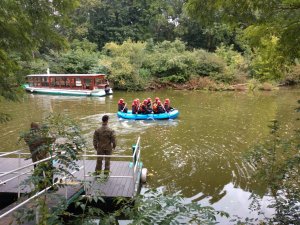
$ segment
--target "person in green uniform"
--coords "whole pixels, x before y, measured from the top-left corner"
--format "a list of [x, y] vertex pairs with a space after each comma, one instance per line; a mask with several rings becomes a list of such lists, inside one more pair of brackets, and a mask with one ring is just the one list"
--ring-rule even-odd
[[[99, 128], [95, 130], [93, 137], [93, 145], [96, 151], [97, 151], [97, 155], [111, 155], [116, 146], [116, 140], [115, 131], [112, 129], [108, 127], [108, 123], [109, 117], [108, 115], [104, 115], [102, 118], [102, 126]], [[102, 170], [102, 162], [104, 157], [98, 157], [97, 160], [95, 171], [97, 174], [101, 174]], [[105, 161], [104, 172], [106, 175], [109, 174], [110, 168], [110, 157], [105, 157]]]

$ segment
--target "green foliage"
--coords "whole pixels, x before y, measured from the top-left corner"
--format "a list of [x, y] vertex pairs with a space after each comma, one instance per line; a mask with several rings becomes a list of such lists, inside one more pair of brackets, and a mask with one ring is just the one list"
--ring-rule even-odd
[[222, 73], [224, 66], [224, 64], [222, 60], [211, 53], [206, 52], [201, 50], [196, 50], [192, 52], [185, 50], [185, 44], [177, 39], [176, 41], [172, 42], [165, 41], [156, 45], [151, 53], [146, 55], [148, 56], [143, 65], [146, 69], [147, 67], [155, 77], [162, 78], [163, 81], [169, 81], [179, 83], [183, 83], [189, 80], [191, 75], [208, 76], [218, 73]]
[[211, 53], [201, 50], [187, 51], [184, 43], [178, 39], [173, 42], [167, 41], [155, 44], [151, 40], [148, 42], [133, 42], [130, 39], [122, 44], [110, 43], [106, 44], [103, 51], [106, 55], [105, 57], [101, 57], [100, 64], [107, 70], [110, 75], [110, 79], [114, 84], [114, 88], [122, 90], [143, 90], [149, 86], [151, 79], [155, 80], [159, 79], [160, 82], [165, 83], [185, 83], [190, 79], [191, 75], [198, 76], [210, 76], [216, 80], [220, 80], [225, 69], [225, 64], [221, 58]]
[[282, 79], [287, 69], [285, 62], [284, 56], [282, 56], [278, 49], [278, 38], [273, 36], [267, 39], [262, 39], [260, 47], [254, 49], [253, 58], [251, 64], [251, 68], [253, 77], [261, 81], [273, 80], [278, 81]]
[[113, 81], [115, 88], [121, 90], [128, 90], [130, 91], [143, 90], [145, 85], [147, 76], [145, 78], [145, 72], [140, 76], [141, 68], [141, 64], [145, 57], [145, 43], [139, 42], [135, 43], [129, 40], [120, 45], [113, 43], [109, 43], [105, 45], [104, 50], [106, 57], [101, 58], [100, 62], [107, 70], [110, 76], [110, 80]]
[[238, 52], [233, 50], [233, 45], [229, 46], [226, 46], [222, 44], [216, 49], [216, 54], [224, 60], [226, 64], [226, 67], [224, 73], [220, 75], [218, 80], [219, 80], [223, 82], [228, 83], [241, 80], [242, 75], [243, 76], [247, 77], [248, 65], [245, 58]]
[[291, 67], [289, 72], [287, 74], [284, 79], [284, 83], [287, 84], [299, 84], [300, 82], [300, 64], [297, 64]]
[[206, 2], [198, 0], [192, 0], [187, 2], [186, 6], [187, 10], [192, 17], [212, 27], [216, 21], [221, 21], [228, 24], [234, 28], [242, 28], [243, 30], [241, 37], [243, 43], [250, 46], [254, 50], [253, 73], [254, 77], [261, 80], [279, 80], [285, 72], [285, 66], [289, 66], [295, 59], [300, 57], [300, 34], [299, 23], [300, 15], [298, 12], [300, 8], [299, 1], [290, 0], [268, 1], [259, 1], [261, 0], [250, 1], [242, 0], [238, 2], [232, 1], [222, 1], [218, 0], [213, 2]]
[[253, 178], [260, 180], [264, 180], [268, 185], [270, 194], [274, 199], [273, 203], [268, 206], [275, 209], [275, 217], [267, 219], [270, 223], [287, 224], [295, 224], [299, 222], [300, 216], [299, 210], [300, 196], [299, 186], [300, 182], [299, 172], [300, 168], [300, 157], [299, 153], [300, 147], [300, 129], [295, 130], [295, 135], [288, 140], [284, 140], [279, 134], [280, 128], [278, 121], [273, 121], [270, 126], [271, 132], [271, 138], [265, 143], [258, 146], [249, 153], [248, 159], [251, 164], [255, 168], [255, 172]]
[[43, 45], [52, 45], [52, 48], [57, 48], [64, 43], [64, 38], [59, 33], [57, 28], [65, 24], [68, 19], [68, 13], [76, 6], [77, 1], [60, 0], [48, 2], [42, 2], [35, 0], [29, 2], [25, 0], [9, 1], [11, 0], [2, 0], [0, 8], [0, 59], [1, 63], [0, 70], [0, 95], [6, 98], [15, 98], [15, 93], [13, 88], [17, 83], [16, 73], [20, 68], [17, 61], [32, 58], [34, 52], [38, 50]]
[[[57, 187], [64, 187], [65, 183], [61, 183], [61, 178], [68, 179], [75, 179], [71, 172], [79, 170], [79, 166], [76, 163], [78, 156], [82, 151], [85, 146], [85, 141], [81, 136], [81, 131], [74, 121], [61, 114], [52, 114], [43, 121], [40, 132], [39, 134], [51, 141], [44, 142], [42, 146], [37, 151], [45, 150], [49, 152], [52, 158], [49, 161], [37, 164], [33, 173], [23, 185], [29, 185], [34, 184], [35, 187], [33, 192], [37, 192], [47, 187], [52, 187], [54, 191], [58, 191]], [[47, 206], [49, 199], [55, 198], [52, 191], [51, 193], [45, 192], [44, 194], [39, 196], [33, 203], [33, 208], [39, 209], [39, 224], [61, 224], [62, 219], [58, 216], [63, 214], [67, 207], [67, 203], [65, 199], [60, 199], [61, 203], [50, 209]], [[17, 215], [17, 219], [22, 223], [34, 220], [35, 211], [22, 209], [22, 213], [18, 212]], [[20, 137], [20, 140], [28, 138], [29, 132], [23, 132]], [[52, 176], [56, 178], [53, 181], [56, 185], [52, 186], [52, 181]], [[52, 166], [53, 161], [57, 162], [56, 166]]]
[[178, 193], [168, 195], [158, 190], [149, 190], [142, 196], [138, 197], [135, 201], [134, 208], [125, 204], [122, 209], [122, 212], [132, 220], [134, 221], [130, 224], [183, 224], [216, 224], [216, 215], [224, 216], [228, 217], [229, 215], [222, 211], [217, 211], [210, 207], [205, 207], [193, 202], [188, 203], [183, 200], [182, 196]]
[[81, 41], [75, 40], [71, 43], [71, 49], [61, 53], [52, 51], [50, 55], [46, 57], [47, 60], [52, 73], [89, 73], [93, 72], [98, 73], [104, 71], [99, 71], [100, 67], [99, 66], [99, 55], [96, 51], [96, 45], [85, 40]]

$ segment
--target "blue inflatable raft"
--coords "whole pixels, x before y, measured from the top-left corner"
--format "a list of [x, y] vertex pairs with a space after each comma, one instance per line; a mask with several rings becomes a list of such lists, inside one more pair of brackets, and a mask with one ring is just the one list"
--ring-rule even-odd
[[169, 113], [153, 114], [132, 114], [132, 111], [130, 110], [129, 109], [127, 113], [121, 112], [120, 111], [117, 113], [118, 117], [126, 119], [137, 120], [158, 120], [173, 119], [177, 118], [179, 114], [179, 111], [175, 109], [175, 110], [170, 111]]

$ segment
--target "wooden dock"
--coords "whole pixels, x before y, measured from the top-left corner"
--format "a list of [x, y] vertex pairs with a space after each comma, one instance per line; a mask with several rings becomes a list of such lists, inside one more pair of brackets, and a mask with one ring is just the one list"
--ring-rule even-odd
[[[133, 173], [132, 162], [120, 161], [111, 161], [110, 170], [110, 175], [105, 179], [92, 177], [95, 170], [96, 160], [81, 160], [77, 161], [79, 168], [85, 164], [85, 174], [90, 176], [86, 176], [85, 179], [87, 185], [84, 188], [84, 170], [82, 169], [74, 173], [74, 180], [70, 180], [66, 181], [67, 185], [55, 192], [55, 194], [67, 199], [68, 203], [81, 194], [97, 195], [104, 198], [109, 197], [109, 198], [120, 197], [134, 197], [137, 193], [135, 187], [135, 182], [133, 178]], [[1, 198], [13, 194], [17, 195], [20, 190], [21, 200], [25, 194], [30, 192], [33, 187], [26, 185], [19, 189], [19, 184], [23, 183], [30, 175], [33, 170], [33, 166], [28, 167], [28, 168], [20, 170], [20, 173], [27, 173], [18, 178], [8, 181], [4, 184], [0, 185], [0, 192]], [[27, 160], [23, 158], [0, 158], [0, 174], [7, 172], [32, 163], [31, 159]], [[8, 174], [0, 178], [0, 182], [1, 182], [18, 175], [19, 171], [18, 173]], [[1, 210], [0, 215], [1, 215], [17, 204], [13, 202], [13, 204]], [[4, 217], [5, 221], [11, 221], [13, 213], [8, 216]]]
[[[119, 161], [111, 161], [111, 169], [110, 176], [104, 181], [106, 182], [100, 183], [101, 179], [96, 179], [93, 177], [86, 177], [86, 180], [91, 182], [92, 187], [88, 189], [94, 190], [98, 190], [103, 194], [100, 194], [104, 197], [115, 197], [119, 196], [128, 197], [132, 197], [135, 195], [134, 191], [134, 182], [133, 178], [128, 178], [133, 175], [133, 170], [131, 162]], [[20, 166], [24, 166], [30, 164], [32, 160], [26, 160], [23, 158], [20, 159], [16, 158], [0, 158], [0, 174], [10, 171], [19, 167]], [[16, 179], [9, 181], [4, 184], [0, 185], [0, 193], [18, 193], [18, 184], [24, 182], [28, 177], [33, 169], [33, 166], [22, 170], [19, 172], [27, 172], [27, 174], [20, 176], [19, 181]], [[85, 160], [85, 171], [86, 175], [92, 174], [95, 170], [96, 160]], [[74, 173], [74, 181], [69, 181], [70, 186], [74, 186], [74, 184], [79, 183], [84, 180], [84, 170], [79, 171]], [[29, 187], [28, 185], [21, 188], [20, 191], [21, 194], [27, 193], [31, 191], [30, 185]], [[6, 180], [18, 174], [10, 174], [4, 176], [0, 178], [0, 181]], [[77, 163], [79, 167], [83, 165], [83, 160], [79, 160]], [[112, 176], [129, 176], [124, 178], [115, 178]], [[84, 186], [80, 184], [81, 188]], [[92, 190], [89, 194], [92, 194]]]

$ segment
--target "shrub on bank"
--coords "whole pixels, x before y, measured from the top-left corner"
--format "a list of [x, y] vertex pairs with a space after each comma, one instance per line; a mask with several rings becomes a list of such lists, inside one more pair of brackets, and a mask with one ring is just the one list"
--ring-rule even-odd
[[288, 85], [299, 84], [300, 82], [300, 64], [299, 64], [292, 66], [290, 72], [288, 72], [283, 81], [283, 83]]

